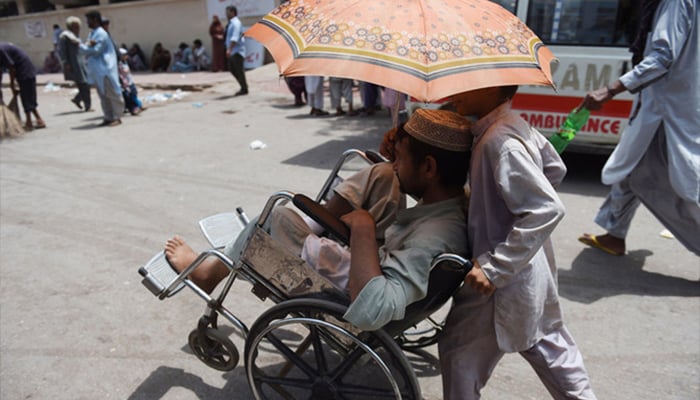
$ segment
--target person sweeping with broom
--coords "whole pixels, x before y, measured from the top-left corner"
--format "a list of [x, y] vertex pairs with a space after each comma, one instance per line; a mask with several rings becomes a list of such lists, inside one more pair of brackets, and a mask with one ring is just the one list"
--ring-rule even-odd
[[[28, 131], [35, 129], [45, 128], [46, 126], [38, 111], [36, 88], [36, 74], [35, 69], [28, 55], [20, 48], [8, 42], [0, 42], [0, 82], [2, 78], [1, 71], [7, 69], [10, 76], [10, 85], [13, 95], [19, 93], [26, 116], [26, 122], [23, 128]], [[32, 123], [32, 114], [36, 118], [36, 123]], [[19, 84], [19, 90], [15, 86], [15, 80]]]

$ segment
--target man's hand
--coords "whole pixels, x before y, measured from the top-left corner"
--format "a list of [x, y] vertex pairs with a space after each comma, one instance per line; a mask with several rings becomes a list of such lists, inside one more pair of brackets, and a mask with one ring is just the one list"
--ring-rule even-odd
[[583, 106], [589, 110], [594, 111], [601, 109], [603, 105], [607, 102], [613, 98], [610, 92], [607, 88], [608, 87], [604, 87], [587, 93], [583, 101]]
[[484, 295], [489, 296], [496, 290], [496, 288], [485, 275], [480, 265], [476, 259], [472, 259], [473, 266], [465, 278], [465, 283], [480, 293]]
[[618, 80], [615, 81], [604, 87], [587, 93], [581, 106], [587, 108], [588, 110], [595, 111], [601, 109], [604, 104], [609, 101], [618, 94], [627, 90], [625, 86]]
[[347, 225], [350, 229], [351, 233], [368, 229], [374, 232], [375, 228], [375, 222], [373, 218], [370, 213], [365, 210], [361, 209], [357, 209], [345, 214], [340, 217], [341, 221]]

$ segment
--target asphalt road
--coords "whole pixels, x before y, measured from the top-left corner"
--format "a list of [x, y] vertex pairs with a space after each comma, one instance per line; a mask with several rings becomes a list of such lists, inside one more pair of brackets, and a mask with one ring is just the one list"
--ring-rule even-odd
[[[139, 117], [125, 116], [121, 127], [97, 128], [101, 112], [82, 113], [69, 102], [70, 89], [39, 94], [40, 110], [49, 127], [0, 143], [0, 399], [170, 399], [252, 399], [242, 366], [226, 374], [207, 367], [189, 352], [186, 337], [205, 308], [203, 301], [187, 290], [166, 301], [159, 301], [142, 286], [136, 269], [154, 255], [174, 232], [188, 238], [197, 250], [206, 247], [196, 223], [202, 217], [242, 206], [250, 216], [258, 212], [269, 195], [280, 189], [315, 194], [342, 150], [352, 147], [375, 148], [390, 123], [389, 116], [308, 118], [308, 108], [291, 108], [292, 97], [269, 66], [250, 72], [251, 94], [246, 97], [231, 97], [238, 88], [232, 80], [153, 105]], [[575, 240], [581, 232], [599, 232], [592, 220], [607, 191], [597, 178], [604, 158], [573, 155], [565, 157], [570, 171], [559, 192], [568, 211], [554, 235], [565, 321], [581, 349], [599, 399], [700, 399], [700, 261], [676, 241], [660, 236], [663, 228], [646, 209], [639, 209], [628, 239], [629, 255], [617, 258], [584, 247]], [[506, 355], [483, 394], [486, 399], [544, 399], [549, 397], [531, 368], [517, 355]], [[412, 357], [426, 400], [442, 398], [435, 346], [420, 357]], [[249, 324], [272, 303], [257, 300], [246, 283], [237, 283], [226, 305]], [[175, 85], [167, 90], [156, 87], [141, 95], [174, 94]], [[249, 144], [258, 139], [267, 147], [251, 151]], [[233, 341], [243, 348], [241, 339], [233, 334]]]

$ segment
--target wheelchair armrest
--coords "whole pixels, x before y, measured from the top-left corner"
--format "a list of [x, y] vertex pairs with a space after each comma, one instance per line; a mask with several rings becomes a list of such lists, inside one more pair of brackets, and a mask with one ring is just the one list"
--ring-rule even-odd
[[296, 194], [293, 198], [294, 205], [311, 218], [318, 223], [333, 236], [339, 240], [345, 245], [349, 245], [350, 241], [350, 230], [342, 221], [331, 214], [320, 204], [308, 197], [302, 194]]
[[466, 275], [472, 269], [472, 262], [468, 259], [454, 254], [446, 253], [437, 257], [433, 261], [430, 272], [427, 292], [426, 296], [422, 299], [409, 305], [406, 309], [405, 313], [406, 317], [402, 320], [391, 321], [383, 329], [395, 338], [398, 335], [409, 327], [414, 325], [426, 318], [436, 311], [444, 304], [459, 290]]

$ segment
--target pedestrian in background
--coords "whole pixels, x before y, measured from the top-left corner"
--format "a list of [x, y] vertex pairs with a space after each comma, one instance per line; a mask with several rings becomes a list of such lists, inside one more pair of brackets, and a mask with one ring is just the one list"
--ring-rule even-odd
[[178, 49], [173, 55], [173, 64], [170, 71], [177, 72], [190, 72], [195, 70], [194, 57], [192, 51], [189, 47], [187, 43], [181, 42], [178, 47]]
[[121, 48], [119, 50], [121, 58], [119, 62], [119, 74], [123, 97], [126, 111], [133, 115], [139, 115], [144, 108], [141, 101], [139, 100], [136, 86], [132, 76], [128, 62], [128, 50]]
[[88, 42], [80, 45], [80, 53], [86, 57], [88, 75], [91, 83], [95, 85], [100, 99], [103, 112], [103, 122], [98, 126], [116, 126], [121, 124], [121, 115], [124, 109], [124, 105], [118, 73], [116, 50], [110, 36], [102, 27], [102, 17], [98, 11], [91, 11], [86, 14], [87, 24], [92, 29], [88, 37]]
[[53, 47], [54, 51], [57, 50], [60, 34], [62, 33], [62, 30], [58, 24], [54, 24], [53, 27], [52, 35], [52, 39]]
[[311, 106], [310, 115], [313, 116], [325, 116], [330, 115], [328, 111], [323, 110], [324, 102], [324, 76], [305, 76], [304, 79], [307, 96], [307, 103]]
[[634, 68], [609, 86], [587, 93], [583, 106], [591, 110], [597, 110], [619, 93], [626, 91], [637, 94], [628, 126], [623, 133], [619, 143], [607, 161], [602, 173], [602, 183], [612, 186], [594, 221], [607, 231], [602, 235], [584, 234], [578, 239], [585, 244], [614, 255], [624, 255], [626, 251], [626, 237], [636, 210], [640, 203], [644, 203], [660, 222], [689, 250], [700, 256], [700, 241], [697, 236], [700, 231], [700, 84], [700, 32], [697, 27], [700, 8], [696, 0], [645, 0], [640, 3], [641, 21], [639, 33], [632, 47]]
[[169, 68], [171, 61], [171, 54], [169, 50], [165, 49], [161, 42], [157, 42], [152, 50], [150, 66], [152, 72], [166, 72]]
[[229, 70], [240, 85], [240, 90], [234, 96], [248, 95], [248, 87], [245, 74], [244, 65], [245, 54], [244, 39], [242, 28], [242, 24], [240, 20], [237, 16], [237, 8], [234, 6], [226, 6], [226, 14], [229, 21], [226, 28], [225, 39], [226, 57], [228, 61]]
[[209, 33], [212, 39], [212, 64], [211, 68], [212, 72], [226, 71], [226, 57], [225, 32], [224, 27], [221, 22], [218, 15], [214, 15], [212, 18], [212, 22], [209, 29]]
[[360, 82], [360, 91], [363, 107], [359, 110], [361, 115], [373, 115], [376, 111], [381, 109], [380, 99], [381, 101], [380, 91], [381, 87], [377, 85], [367, 82]]
[[329, 77], [329, 87], [331, 104], [331, 108], [336, 110], [335, 116], [341, 116], [347, 114], [342, 108], [341, 102], [344, 98], [348, 107], [347, 116], [355, 116], [359, 114], [353, 108], [353, 80], [351, 79], [334, 77]]
[[193, 43], [192, 52], [194, 66], [196, 71], [205, 71], [210, 69], [211, 60], [205, 49], [201, 40], [196, 38]]
[[[36, 71], [28, 55], [20, 48], [10, 43], [4, 42], [0, 42], [0, 81], [1, 83], [3, 70], [8, 69], [10, 77], [10, 88], [14, 97], [19, 92], [26, 118], [24, 129], [28, 131], [35, 129], [45, 128], [46, 126], [38, 111], [37, 95], [36, 88]], [[36, 125], [32, 121], [32, 114], [36, 120]], [[19, 88], [15, 88], [15, 81], [17, 81]]]
[[65, 80], [75, 82], [78, 92], [71, 101], [80, 109], [87, 111], [92, 111], [91, 106], [90, 85], [89, 85], [83, 57], [79, 55], [81, 41], [79, 36], [81, 25], [81, 21], [78, 17], [70, 16], [66, 20], [66, 29], [59, 35], [58, 52], [62, 65]]
[[290, 91], [294, 96], [295, 99], [294, 106], [299, 107], [304, 105], [307, 101], [308, 96], [307, 95], [305, 83], [305, 78], [302, 76], [296, 76], [294, 77], [284, 77], [285, 81]]

